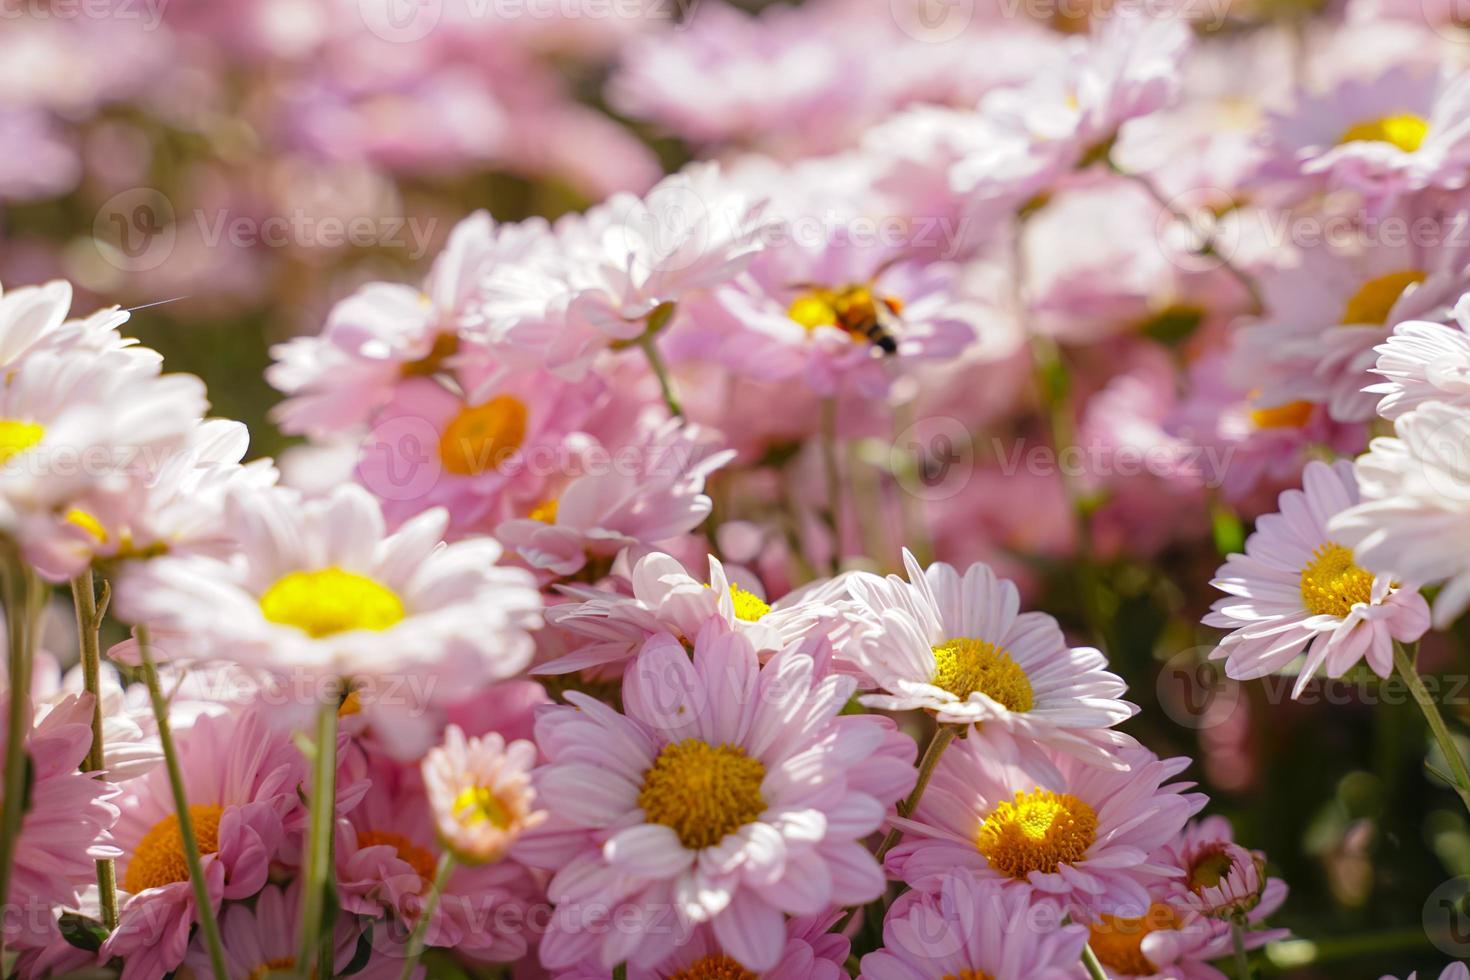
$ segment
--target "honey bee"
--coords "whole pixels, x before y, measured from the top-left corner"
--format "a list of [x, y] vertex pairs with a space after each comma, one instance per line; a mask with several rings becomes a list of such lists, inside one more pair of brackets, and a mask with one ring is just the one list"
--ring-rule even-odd
[[870, 284], [852, 285], [834, 289], [811, 283], [799, 283], [794, 287], [805, 291], [790, 305], [789, 316], [809, 329], [824, 325], [837, 326], [855, 339], [869, 342], [885, 356], [896, 355], [902, 327], [899, 319], [903, 306], [902, 301], [895, 297], [886, 295], [876, 296]]

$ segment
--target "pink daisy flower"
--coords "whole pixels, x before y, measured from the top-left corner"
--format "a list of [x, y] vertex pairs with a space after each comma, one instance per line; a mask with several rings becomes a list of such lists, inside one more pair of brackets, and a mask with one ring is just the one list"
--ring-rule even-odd
[[576, 574], [591, 562], [610, 562], [622, 549], [668, 542], [695, 529], [709, 514], [713, 504], [704, 491], [706, 478], [736, 455], [730, 450], [714, 450], [710, 443], [715, 434], [677, 419], [641, 424], [639, 433], [620, 449], [586, 461], [587, 472], [572, 478], [560, 492], [536, 505], [529, 517], [507, 520], [496, 527], [496, 536], [531, 566], [560, 577]]
[[1263, 178], [1297, 181], [1301, 191], [1347, 189], [1362, 195], [1372, 208], [1389, 204], [1404, 194], [1429, 188], [1459, 189], [1466, 185], [1465, 172], [1470, 156], [1470, 73], [1435, 73], [1401, 65], [1372, 80], [1346, 79], [1326, 93], [1302, 96], [1290, 111], [1272, 115], [1266, 141], [1272, 153], [1260, 171]]
[[1108, 670], [1105, 656], [1094, 648], [1070, 648], [1054, 618], [1040, 612], [1021, 612], [1018, 589], [982, 563], [972, 564], [963, 574], [944, 562], [922, 569], [906, 548], [903, 557], [909, 580], [857, 572], [845, 580], [859, 615], [873, 624], [844, 646], [843, 654], [884, 693], [862, 695], [861, 703], [888, 711], [927, 710], [941, 723], [975, 726], [970, 738], [984, 740], [996, 734], [1047, 745], [1096, 765], [1119, 769], [1123, 764], [1116, 751], [1136, 743], [1112, 728], [1138, 712], [1135, 706], [1121, 699], [1127, 684]]
[[[761, 980], [847, 980], [845, 964], [851, 950], [848, 937], [831, 932], [842, 913], [830, 913], [788, 918], [784, 924], [785, 940], [777, 967], [760, 973]], [[746, 980], [753, 975], [724, 951], [710, 925], [697, 926], [666, 961], [653, 968], [632, 966], [626, 970], [629, 980], [692, 980], [696, 978]], [[611, 980], [612, 971], [593, 962], [556, 973], [553, 980]]]
[[767, 603], [754, 581], [750, 590], [728, 579], [724, 565], [710, 554], [708, 582], [691, 575], [676, 558], [656, 551], [638, 560], [627, 583], [627, 593], [572, 585], [559, 587], [572, 601], [548, 607], [547, 621], [582, 640], [572, 652], [535, 667], [537, 675], [566, 673], [596, 667], [626, 665], [652, 636], [665, 632], [685, 640], [697, 636], [708, 621], [717, 620], [746, 636], [760, 655], [766, 656], [805, 638], [819, 621], [838, 614], [831, 602], [840, 599], [838, 582], [790, 593], [774, 603]]
[[[118, 612], [132, 622], [150, 623], [189, 640], [200, 657], [235, 661], [250, 668], [367, 679], [407, 673], [435, 681], [427, 692], [435, 701], [453, 696], [437, 684], [444, 680], [458, 691], [515, 674], [529, 662], [533, 647], [526, 631], [539, 624], [540, 599], [524, 571], [496, 566], [501, 548], [490, 538], [443, 545], [447, 514], [438, 508], [418, 516], [390, 535], [376, 500], [360, 486], [342, 486], [323, 498], [305, 500], [293, 491], [275, 488], [230, 494], [224, 520], [240, 551], [228, 561], [203, 555], [162, 558], [125, 570], [116, 587]], [[376, 702], [364, 705], [364, 711], [386, 706]]]
[[[1147, 909], [1136, 915], [1121, 909], [1115, 914], [1102, 914], [1090, 928], [1089, 944], [1111, 977], [1163, 980], [1228, 980], [1228, 976], [1209, 964], [1233, 953], [1233, 940], [1230, 922], [1207, 916], [1180, 898], [1192, 895], [1187, 884], [1191, 879], [1204, 880], [1212, 876], [1223, 848], [1232, 847], [1228, 822], [1217, 816], [1192, 824], [1156, 856], [1183, 870], [1185, 879], [1171, 879], [1151, 889], [1154, 899]], [[1279, 879], [1270, 879], [1257, 897], [1257, 903], [1243, 917], [1246, 927], [1242, 940], [1249, 951], [1288, 937], [1289, 930], [1261, 928], [1265, 919], [1284, 903], [1288, 889]]]
[[1184, 873], [1151, 856], [1177, 834], [1206, 801], [1203, 795], [1185, 792], [1191, 784], [1168, 782], [1189, 766], [1188, 758], [1161, 760], [1142, 747], [1119, 750], [1127, 772], [1085, 764], [1071, 757], [1057, 756], [1054, 765], [1041, 763], [1019, 751], [999, 752], [994, 744], [971, 738], [952, 742], [942, 757], [913, 817], [890, 820], [906, 837], [888, 853], [884, 869], [917, 888], [933, 891], [941, 877], [960, 868], [1036, 897], [1052, 897], [1083, 921], [1094, 921], [1100, 913], [1148, 908], [1151, 888]]
[[398, 383], [384, 408], [373, 417], [373, 431], [363, 440], [355, 478], [381, 499], [386, 517], [395, 526], [431, 507], [442, 506], [450, 513], [451, 529], [457, 537], [486, 522], [498, 521], [509, 508], [508, 497], [540, 498], [553, 477], [573, 467], [585, 437], [577, 433], [589, 417], [602, 387], [594, 380], [573, 385], [540, 371], [520, 371], [476, 362], [458, 373], [458, 391], [432, 378], [411, 378]]
[[[1213, 816], [1190, 824], [1178, 837], [1163, 849], [1172, 863], [1185, 870], [1185, 879], [1171, 883], [1178, 895], [1176, 903], [1212, 918], [1252, 917], [1256, 922], [1284, 902], [1287, 887], [1281, 880], [1266, 878], [1265, 855], [1258, 851], [1250, 851], [1235, 843], [1231, 823], [1225, 817]], [[1267, 911], [1255, 914], [1260, 906], [1267, 906]]]
[[[816, 915], [836, 905], [859, 905], [882, 893], [883, 875], [861, 841], [878, 829], [889, 806], [913, 784], [912, 745], [877, 718], [838, 715], [854, 688], [851, 678], [819, 674], [812, 656], [796, 647], [779, 653], [762, 668], [747, 638], [711, 623], [695, 638], [693, 659], [672, 635], [652, 638], [623, 679], [624, 716], [578, 692], [565, 695], [572, 706], [548, 708], [537, 724], [537, 740], [549, 761], [537, 774], [537, 791], [563, 829], [566, 850], [547, 894], [558, 906], [540, 947], [543, 966], [556, 971], [591, 959], [608, 969], [625, 961], [636, 967], [656, 967], [673, 954], [680, 938], [706, 922], [724, 953], [750, 971], [766, 971], [778, 965], [785, 942], [784, 915]], [[639, 922], [641, 927], [607, 930], [598, 921]]]
[[1415, 641], [1430, 627], [1429, 607], [1417, 590], [1358, 567], [1352, 551], [1337, 541], [1329, 530], [1329, 521], [1360, 501], [1351, 462], [1325, 463], [1313, 460], [1303, 471], [1303, 489], [1283, 491], [1279, 499], [1279, 513], [1262, 516], [1245, 544], [1245, 554], [1231, 554], [1211, 584], [1229, 595], [1216, 601], [1203, 623], [1231, 631], [1210, 656], [1226, 661], [1226, 672], [1235, 679], [1255, 678], [1280, 671], [1305, 652], [1293, 691], [1295, 698], [1319, 669], [1336, 678], [1363, 659], [1382, 678], [1393, 670], [1393, 641]]
[[[54, 918], [48, 915], [42, 925], [35, 911], [77, 907], [84, 887], [95, 882], [95, 860], [119, 856], [111, 831], [119, 816], [117, 788], [80, 769], [91, 746], [92, 696], [75, 695], [62, 698], [29, 724], [25, 740], [29, 768], [27, 806], [16, 845], [6, 906], [15, 913], [3, 917], [5, 943], [36, 948], [57, 937]], [[8, 717], [9, 692], [0, 708], [0, 722]], [[7, 727], [0, 734], [0, 750], [5, 749]]]
[[402, 378], [432, 374], [453, 363], [463, 343], [486, 329], [479, 291], [484, 280], [498, 264], [519, 262], [549, 246], [549, 231], [543, 221], [497, 227], [486, 212], [478, 212], [456, 225], [421, 291], [405, 285], [371, 282], [333, 308], [321, 333], [277, 345], [270, 351], [277, 362], [266, 370], [267, 381], [290, 397], [276, 409], [276, 417], [284, 431], [327, 437], [366, 421], [378, 407], [388, 402]]
[[[381, 757], [369, 757], [366, 769], [372, 787], [338, 824], [336, 852], [338, 887], [344, 909], [368, 916], [392, 915], [389, 934], [402, 941], [417, 924], [444, 850], [439, 834], [437, 816], [417, 767], [400, 765]], [[531, 906], [540, 896], [540, 888], [525, 867], [514, 861], [504, 860], [476, 866], [457, 866], [448, 879], [424, 934], [427, 945], [453, 947], [479, 960], [501, 962], [516, 960], [527, 952]]]
[[1214, 352], [1198, 359], [1189, 369], [1189, 385], [1184, 399], [1166, 421], [1167, 430], [1205, 451], [1199, 458], [1207, 485], [1218, 486], [1226, 500], [1243, 501], [1259, 488], [1272, 489], [1296, 482], [1314, 447], [1324, 446], [1338, 454], [1350, 455], [1361, 450], [1368, 436], [1362, 424], [1336, 422], [1329, 416], [1326, 406], [1303, 400], [1274, 405], [1265, 404], [1257, 394], [1231, 380], [1230, 356]]
[[1166, 106], [1177, 97], [1183, 80], [1182, 63], [1193, 42], [1187, 24], [1177, 18], [1153, 18], [1134, 12], [1121, 12], [1107, 19], [1094, 36], [1073, 38], [1057, 70], [1039, 72], [1025, 85], [990, 92], [980, 103], [980, 113], [993, 121], [1000, 137], [984, 152], [961, 161], [950, 173], [955, 187], [985, 199], [998, 198], [1019, 203], [1055, 186], [1078, 168], [1097, 161], [1107, 151], [1122, 125]]
[[[220, 915], [220, 931], [229, 980], [256, 980], [276, 971], [289, 973], [294, 966], [298, 950], [300, 879], [295, 879], [287, 889], [268, 884], [250, 904], [229, 903]], [[366, 952], [366, 961], [362, 962], [364, 935], [350, 917], [339, 917], [334, 934], [333, 972], [352, 970], [351, 975], [366, 980], [391, 980], [402, 975], [402, 948], [395, 945], [390, 938], [373, 934]], [[212, 964], [202, 941], [196, 937], [186, 956], [185, 963], [199, 977], [211, 976]], [[419, 966], [412, 975], [418, 980], [424, 976], [424, 967]]]
[[545, 819], [545, 812], [533, 810], [534, 792], [530, 786], [530, 774], [538, 754], [534, 742], [519, 740], [509, 743], [497, 733], [469, 739], [458, 726], [451, 725], [446, 729], [443, 743], [426, 754], [421, 766], [421, 774], [441, 842], [463, 863], [478, 864], [499, 860], [521, 834]]
[[757, 380], [776, 382], [799, 378], [817, 394], [828, 397], [849, 386], [864, 397], [885, 397], [895, 374], [922, 363], [959, 356], [976, 337], [976, 310], [958, 294], [959, 269], [951, 264], [893, 260], [871, 250], [836, 241], [824, 251], [782, 249], [756, 264], [747, 278], [716, 293], [716, 307], [689, 321], [702, 329], [697, 337], [690, 329], [669, 339], [676, 356], [706, 358]]
[[[190, 814], [199, 845], [202, 868], [212, 903], [248, 898], [261, 890], [285, 834], [285, 820], [301, 805], [299, 793], [306, 766], [286, 734], [273, 730], [258, 711], [250, 710], [218, 716], [203, 716], [175, 735]], [[197, 911], [185, 861], [167, 770], [158, 766], [147, 775], [124, 784], [115, 839], [122, 852], [117, 861], [118, 884], [126, 894], [118, 927], [101, 948], [103, 957], [122, 956], [127, 980], [157, 976], [175, 969], [184, 959]]]
[[945, 877], [934, 892], [910, 891], [899, 897], [888, 911], [883, 928], [883, 948], [863, 956], [858, 980], [928, 980], [940, 976], [1070, 980], [1080, 975], [1080, 958], [1089, 936], [1085, 925], [1064, 923], [1066, 912], [1057, 902], [1045, 898], [1033, 901], [1030, 896], [961, 869]]
[[[635, 339], [647, 329], [647, 317], [660, 305], [678, 303], [734, 279], [748, 266], [762, 247], [768, 221], [762, 214], [762, 203], [732, 183], [716, 163], [696, 163], [664, 179], [641, 198], [619, 193], [582, 214], [563, 217], [555, 227], [556, 238], [565, 252], [565, 272], [572, 290], [565, 329], [576, 337], [600, 337], [601, 344]], [[585, 345], [562, 341], [560, 345], [582, 350]]]
[[1384, 341], [1390, 328], [1406, 320], [1447, 321], [1454, 303], [1470, 288], [1470, 253], [1464, 221], [1434, 219], [1436, 246], [1419, 245], [1419, 224], [1432, 218], [1400, 209], [1382, 220], [1399, 222], [1416, 232], [1365, 247], [1339, 248], [1325, 244], [1300, 251], [1299, 262], [1273, 270], [1261, 279], [1269, 315], [1240, 332], [1230, 365], [1232, 381], [1255, 390], [1254, 401], [1268, 409], [1300, 401], [1325, 404], [1332, 419], [1341, 422], [1362, 422], [1374, 419], [1376, 394], [1364, 390], [1374, 382], [1375, 346]]

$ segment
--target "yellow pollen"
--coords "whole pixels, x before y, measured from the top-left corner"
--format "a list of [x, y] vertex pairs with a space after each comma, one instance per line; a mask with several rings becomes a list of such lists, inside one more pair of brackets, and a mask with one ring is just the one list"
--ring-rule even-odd
[[405, 611], [401, 600], [393, 591], [368, 577], [334, 567], [319, 570], [292, 572], [279, 579], [260, 596], [259, 603], [262, 614], [269, 621], [298, 628], [314, 638], [320, 638], [351, 630], [384, 630], [404, 619]]
[[693, 962], [687, 967], [669, 975], [668, 980], [758, 980], [758, 975], [746, 969], [733, 959], [723, 954], [711, 954]]
[[470, 476], [498, 468], [523, 444], [529, 411], [523, 402], [511, 395], [500, 395], [480, 405], [466, 407], [449, 423], [441, 437], [439, 446], [441, 461], [445, 469], [457, 475]]
[[383, 845], [393, 846], [399, 858], [409, 865], [421, 879], [426, 887], [433, 880], [436, 870], [436, 859], [430, 852], [414, 843], [405, 836], [392, 832], [367, 830], [357, 832], [357, 843], [359, 848]]
[[1177, 915], [1168, 905], [1154, 902], [1144, 916], [1135, 918], [1119, 917], [1103, 914], [1097, 924], [1092, 925], [1089, 945], [1103, 965], [1120, 974], [1135, 976], [1148, 976], [1157, 972], [1158, 968], [1145, 957], [1141, 949], [1142, 940], [1153, 931], [1177, 929], [1181, 924]]
[[509, 812], [502, 804], [491, 788], [483, 786], [471, 786], [461, 791], [453, 801], [452, 807], [457, 819], [463, 824], [471, 826], [489, 823], [502, 830], [510, 827], [511, 817]]
[[1339, 145], [1355, 141], [1383, 142], [1388, 143], [1407, 153], [1411, 153], [1418, 149], [1427, 135], [1429, 124], [1423, 117], [1410, 113], [1399, 113], [1357, 123], [1345, 131], [1338, 140]]
[[105, 543], [108, 539], [108, 534], [98, 518], [92, 514], [79, 508], [71, 508], [64, 516], [65, 522], [79, 528], [87, 533], [100, 544]]
[[1394, 272], [1369, 280], [1351, 297], [1345, 305], [1341, 321], [1343, 325], [1370, 325], [1381, 326], [1387, 323], [1394, 305], [1408, 288], [1425, 280], [1427, 275], [1419, 270], [1408, 269]]
[[968, 699], [972, 693], [983, 693], [1013, 712], [1027, 712], [1033, 707], [1033, 689], [1025, 672], [1011, 657], [1008, 652], [986, 641], [974, 638], [960, 637], [932, 647], [937, 668], [930, 683], [963, 699]]
[[638, 801], [648, 822], [662, 824], [675, 830], [685, 848], [700, 849], [716, 845], [727, 835], [756, 820], [766, 807], [760, 790], [766, 769], [759, 760], [748, 757], [743, 748], [725, 743], [714, 745], [692, 738], [664, 746], [651, 767], [645, 773]]
[[[129, 862], [123, 883], [126, 890], [135, 894], [144, 890], [189, 880], [188, 868], [176, 814], [169, 814], [150, 829], [139, 842]], [[190, 805], [188, 809], [200, 855], [218, 852], [218, 831], [223, 808], [217, 805]]]
[[0, 419], [0, 464], [8, 462], [11, 458], [41, 442], [45, 434], [45, 427], [36, 423], [7, 419]]
[[772, 610], [770, 605], [751, 592], [732, 584], [730, 590], [734, 607], [734, 613], [737, 619], [746, 622], [756, 622]]
[[1342, 618], [1348, 615], [1355, 603], [1370, 603], [1373, 575], [1357, 566], [1350, 550], [1333, 542], [1327, 542], [1318, 548], [1300, 576], [1300, 590], [1305, 608], [1316, 615], [1326, 615]]
[[992, 980], [991, 975], [983, 971], [979, 971], [968, 969], [962, 969], [956, 973], [944, 975], [940, 980]]
[[1029, 792], [1016, 792], [1013, 802], [1001, 802], [982, 822], [977, 832], [976, 847], [996, 871], [1014, 878], [1023, 879], [1032, 871], [1055, 873], [1060, 865], [1082, 860], [1096, 838], [1097, 816], [1089, 805], [1075, 796], [1037, 788]]
[[535, 506], [528, 515], [530, 519], [548, 524], [555, 524], [559, 509], [559, 498], [552, 497], [545, 500]]
[[1251, 409], [1248, 416], [1256, 429], [1302, 428], [1310, 419], [1315, 405], [1307, 401], [1294, 401], [1278, 406]]

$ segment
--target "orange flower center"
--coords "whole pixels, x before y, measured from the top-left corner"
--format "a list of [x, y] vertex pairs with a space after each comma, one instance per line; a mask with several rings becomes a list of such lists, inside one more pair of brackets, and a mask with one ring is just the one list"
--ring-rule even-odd
[[[177, 814], [170, 814], [156, 824], [143, 836], [129, 861], [123, 884], [127, 892], [135, 893], [190, 879]], [[200, 856], [217, 852], [219, 847], [218, 834], [223, 808], [217, 805], [191, 805], [188, 809]]]

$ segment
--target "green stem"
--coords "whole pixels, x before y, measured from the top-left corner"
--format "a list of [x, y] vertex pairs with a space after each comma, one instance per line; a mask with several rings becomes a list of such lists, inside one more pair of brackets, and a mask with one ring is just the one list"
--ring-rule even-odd
[[[917, 782], [909, 795], [898, 807], [899, 816], [908, 817], [916, 810], [944, 750], [964, 729], [964, 725], [940, 725], [920, 761]], [[899, 828], [891, 828], [875, 855], [880, 862], [901, 836], [902, 832]]]
[[407, 945], [403, 969], [400, 975], [400, 980], [409, 980], [423, 952], [425, 939], [430, 921], [437, 907], [443, 891], [455, 867], [455, 861], [451, 852], [446, 849], [439, 859], [435, 876]]
[[[93, 572], [89, 566], [71, 582], [85, 690], [93, 696], [92, 741], [85, 763], [87, 771], [100, 774], [105, 767], [99, 636], [101, 616], [96, 598]], [[118, 919], [115, 864], [110, 858], [95, 861], [99, 888], [100, 904], [103, 923], [109, 932], [116, 928]]]
[[842, 543], [841, 534], [842, 510], [842, 487], [837, 448], [837, 420], [838, 410], [835, 396], [823, 399], [821, 411], [821, 448], [827, 491], [827, 502], [826, 517], [832, 539], [831, 572], [835, 575], [840, 568]]
[[1251, 980], [1252, 975], [1244, 940], [1244, 932], [1240, 920], [1236, 919], [1231, 922], [1231, 930], [1237, 980]]
[[1453, 785], [1466, 807], [1470, 811], [1470, 773], [1437, 706], [1426, 689], [1418, 672], [1403, 645], [1394, 641], [1394, 661], [1396, 669], [1424, 716], [1433, 736], [1451, 768]]
[[[897, 808], [900, 816], [908, 817], [915, 811], [945, 749], [955, 738], [965, 731], [967, 726], [945, 724], [939, 727], [931, 739], [919, 764], [918, 775], [915, 786], [907, 798], [899, 803]], [[875, 853], [875, 858], [881, 863], [885, 855], [900, 839], [902, 832], [899, 828], [891, 828]], [[844, 931], [861, 906], [852, 906], [829, 931], [839, 933]], [[872, 904], [881, 906], [884, 898], [880, 897]]]
[[655, 334], [651, 331], [641, 336], [637, 342], [638, 346], [643, 350], [650, 367], [658, 381], [662, 397], [672, 416], [683, 420], [685, 415], [666, 363], [657, 348]]
[[1089, 945], [1085, 945], [1082, 954], [1082, 962], [1091, 980], [1107, 980], [1107, 976], [1095, 953]]
[[[29, 696], [35, 624], [44, 593], [39, 578], [13, 550], [6, 558], [3, 569], [4, 601], [7, 626], [9, 695], [5, 760], [3, 805], [0, 809], [0, 903], [7, 902], [16, 852], [24, 818], [30, 766], [26, 754], [26, 737], [29, 730], [30, 710]], [[0, 959], [4, 954], [4, 937], [0, 931]]]
[[168, 703], [162, 691], [151, 650], [151, 640], [147, 626], [139, 625], [135, 630], [145, 681], [151, 700], [171, 788], [181, 841], [199, 918], [201, 933], [216, 977], [228, 976], [219, 928], [202, 868], [197, 839], [187, 801], [187, 797], [176, 745], [171, 732]]
[[[309, 801], [309, 834], [305, 858], [304, 883], [299, 936], [298, 971], [308, 976], [312, 975], [310, 964], [320, 956], [320, 940], [325, 919], [326, 902], [333, 872], [332, 851], [335, 816], [336, 743], [339, 701], [328, 698], [318, 707], [314, 748], [312, 789]], [[327, 976], [333, 964], [327, 962], [325, 969], [317, 968], [315, 976]]]

